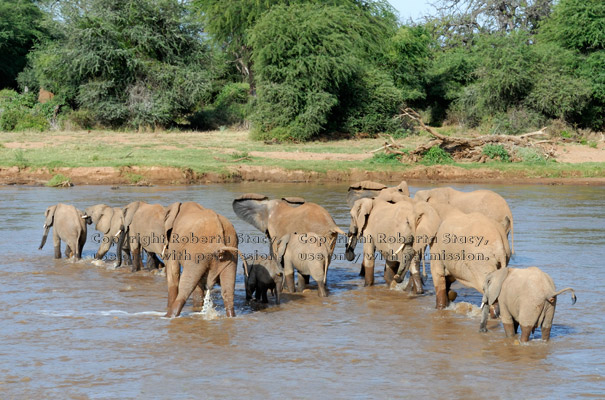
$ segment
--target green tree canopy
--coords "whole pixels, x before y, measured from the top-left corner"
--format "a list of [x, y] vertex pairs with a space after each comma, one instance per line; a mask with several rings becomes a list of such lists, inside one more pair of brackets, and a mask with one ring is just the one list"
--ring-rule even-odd
[[34, 1], [16, 0], [0, 0], [0, 88], [8, 87], [17, 88], [17, 83], [16, 79], [19, 72], [25, 67], [27, 54], [34, 45], [47, 36], [47, 32], [43, 27], [42, 22], [45, 16], [36, 5]]
[[127, 123], [133, 126], [150, 125], [167, 125], [186, 113], [208, 93], [210, 77], [210, 51], [203, 41], [200, 27], [193, 23], [183, 5], [175, 0], [86, 0], [78, 2], [71, 2], [62, 6], [62, 39], [48, 44], [32, 54], [31, 61], [31, 70], [25, 77], [34, 77], [46, 88], [87, 110], [92, 111], [100, 123], [112, 125], [121, 125]]

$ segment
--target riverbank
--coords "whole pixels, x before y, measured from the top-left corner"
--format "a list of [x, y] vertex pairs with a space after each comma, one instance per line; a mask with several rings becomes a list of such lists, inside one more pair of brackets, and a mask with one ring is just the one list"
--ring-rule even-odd
[[[62, 175], [75, 184], [132, 185], [216, 183], [250, 181], [278, 182], [351, 182], [368, 179], [382, 182], [421, 181], [469, 183], [499, 183], [590, 184], [605, 185], [605, 145], [601, 142], [595, 147], [577, 144], [562, 144], [558, 146], [556, 158], [567, 162], [551, 161], [512, 163], [493, 161], [485, 163], [458, 163], [443, 165], [403, 164], [392, 157], [376, 156], [383, 151], [377, 151], [385, 142], [384, 138], [323, 141], [300, 144], [273, 144], [249, 140], [247, 131], [226, 130], [209, 132], [176, 132], [144, 133], [101, 131], [58, 132], [54, 134], [33, 132], [17, 133], [2, 133], [0, 147], [0, 184], [44, 185], [57, 175]], [[397, 141], [411, 148], [429, 139], [425, 135], [415, 135]]]

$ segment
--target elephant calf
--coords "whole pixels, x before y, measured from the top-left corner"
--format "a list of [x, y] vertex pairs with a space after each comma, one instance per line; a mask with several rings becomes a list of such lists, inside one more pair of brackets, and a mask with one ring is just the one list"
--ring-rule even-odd
[[42, 249], [45, 244], [50, 227], [53, 227], [54, 258], [61, 259], [61, 251], [60, 246], [62, 241], [66, 242], [65, 255], [68, 258], [73, 256], [77, 259], [81, 259], [82, 250], [87, 238], [87, 227], [86, 219], [83, 213], [72, 205], [60, 203], [50, 207], [45, 211], [45, 220], [43, 237], [38, 250]]
[[268, 303], [267, 293], [268, 289], [275, 293], [276, 304], [280, 304], [280, 294], [282, 290], [284, 273], [282, 269], [274, 258], [265, 259], [250, 260], [248, 275], [246, 279], [246, 299], [251, 300], [253, 293], [257, 301], [262, 299], [262, 303]]
[[299, 275], [297, 289], [302, 292], [305, 288], [309, 275], [317, 282], [319, 290], [317, 294], [321, 297], [327, 297], [326, 286], [327, 270], [330, 262], [330, 258], [329, 238], [312, 233], [293, 233], [284, 235], [277, 243], [278, 249], [278, 260], [283, 261], [285, 280], [288, 291], [294, 292], [294, 268], [298, 271]]
[[571, 287], [556, 291], [554, 283], [550, 276], [536, 267], [530, 267], [526, 269], [503, 268], [487, 275], [483, 288], [482, 317], [480, 328], [480, 332], [487, 332], [486, 325], [490, 307], [497, 299], [506, 336], [512, 336], [516, 334], [519, 325], [521, 325], [521, 342], [527, 342], [531, 333], [539, 326], [541, 327], [542, 339], [548, 342], [554, 316], [557, 296], [566, 291], [572, 291], [572, 305], [576, 302], [575, 292]]

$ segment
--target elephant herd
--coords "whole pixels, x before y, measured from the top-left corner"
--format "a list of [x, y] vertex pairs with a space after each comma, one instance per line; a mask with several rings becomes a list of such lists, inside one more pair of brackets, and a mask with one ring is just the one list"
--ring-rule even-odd
[[104, 235], [95, 258], [102, 259], [113, 243], [117, 243], [118, 266], [125, 260], [136, 271], [142, 269], [141, 252], [146, 251], [149, 269], [165, 265], [168, 293], [166, 317], [177, 317], [190, 296], [194, 310], [201, 310], [208, 290], [219, 283], [227, 317], [234, 317], [234, 295], [238, 257], [243, 261], [246, 298], [267, 301], [267, 292], [271, 290], [278, 305], [281, 291], [304, 291], [311, 277], [317, 282], [318, 296], [327, 296], [327, 275], [339, 234], [346, 236], [346, 259], [353, 262], [358, 242], [363, 244], [361, 270], [366, 286], [373, 285], [375, 262], [378, 257], [385, 260], [384, 279], [388, 287], [407, 280], [406, 290], [424, 294], [422, 275], [426, 278], [425, 258], [429, 257], [437, 309], [443, 309], [458, 296], [450, 287], [455, 280], [483, 294], [480, 331], [485, 332], [488, 315], [500, 316], [507, 336], [513, 336], [521, 325], [521, 341], [528, 341], [531, 333], [540, 326], [543, 340], [549, 339], [557, 295], [570, 290], [574, 304], [576, 298], [572, 288], [557, 291], [551, 278], [536, 267], [524, 269], [509, 268], [508, 263], [514, 250], [514, 226], [512, 213], [505, 199], [491, 190], [463, 192], [447, 187], [418, 191], [412, 199], [405, 181], [392, 188], [369, 180], [350, 185], [346, 198], [351, 217], [348, 234], [341, 230], [324, 207], [297, 197], [274, 199], [255, 193], [247, 193], [233, 200], [232, 206], [236, 215], [259, 230], [265, 236], [269, 245], [267, 257], [245, 257], [238, 249], [238, 236], [232, 223], [225, 217], [194, 202], [177, 202], [167, 207], [137, 201], [119, 209], [102, 204], [91, 206], [82, 212], [71, 205], [59, 204], [47, 208], [41, 250], [52, 226], [55, 258], [61, 258], [60, 242], [65, 241], [65, 256], [80, 258], [87, 234], [87, 225], [94, 223], [95, 229]]

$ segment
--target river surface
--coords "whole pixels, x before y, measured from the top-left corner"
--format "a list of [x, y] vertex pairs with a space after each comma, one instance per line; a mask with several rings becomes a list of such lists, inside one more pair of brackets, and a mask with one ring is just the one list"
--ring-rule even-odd
[[[515, 254], [509, 266], [539, 266], [553, 278], [558, 289], [572, 285], [579, 299], [573, 306], [567, 293], [559, 297], [550, 343], [535, 340], [523, 345], [505, 337], [500, 321], [490, 321], [488, 334], [478, 333], [480, 294], [455, 284], [459, 297], [449, 309], [436, 311], [432, 281], [429, 276], [426, 295], [418, 296], [387, 288], [382, 277], [382, 262], [377, 262], [375, 287], [364, 288], [358, 265], [344, 260], [344, 243], [338, 243], [328, 276], [329, 298], [318, 298], [315, 284], [304, 294], [284, 294], [278, 307], [269, 295], [269, 305], [246, 304], [241, 265], [238, 270], [235, 298], [236, 318], [226, 319], [218, 286], [212, 292], [213, 308], [204, 314], [193, 312], [188, 301], [181, 318], [163, 319], [167, 298], [165, 277], [145, 271], [130, 273], [128, 268], [113, 270], [113, 261], [93, 262], [96, 249], [94, 224], [89, 229], [82, 261], [54, 260], [51, 236], [44, 249], [38, 251], [46, 207], [63, 201], [81, 209], [99, 202], [118, 207], [137, 200], [168, 205], [175, 201], [196, 201], [230, 218], [241, 237], [251, 238], [239, 246], [245, 253], [266, 252], [267, 244], [255, 243], [260, 237], [256, 229], [236, 217], [230, 205], [233, 199], [246, 192], [264, 193], [270, 197], [299, 196], [324, 206], [343, 230], [348, 230], [349, 214], [345, 201], [347, 185], [272, 184], [248, 183], [200, 186], [154, 187], [131, 187], [85, 186], [63, 189], [32, 187], [0, 187], [0, 252], [0, 399], [101, 399], [284, 398], [289, 399], [344, 398], [463, 398], [467, 399], [514, 398], [605, 398], [605, 284], [600, 274], [605, 273], [605, 187], [517, 185], [452, 185], [464, 191], [485, 188], [497, 191], [509, 202], [515, 219]], [[429, 186], [411, 187], [412, 192]]]

